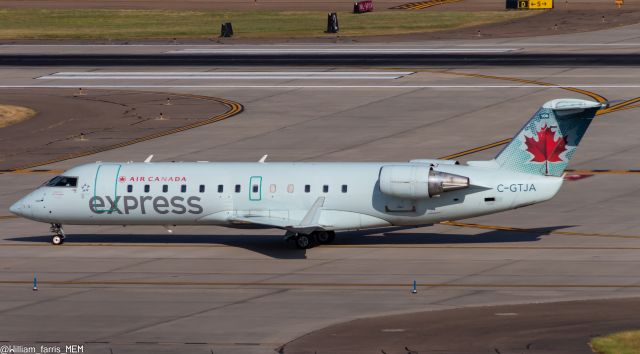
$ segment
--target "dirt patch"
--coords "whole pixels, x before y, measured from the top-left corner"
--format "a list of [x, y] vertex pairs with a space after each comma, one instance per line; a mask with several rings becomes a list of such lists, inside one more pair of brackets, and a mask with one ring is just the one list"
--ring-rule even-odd
[[19, 106], [0, 104], [0, 128], [2, 128], [15, 124], [19, 123], [23, 121], [31, 118], [36, 115], [36, 112], [30, 108]]

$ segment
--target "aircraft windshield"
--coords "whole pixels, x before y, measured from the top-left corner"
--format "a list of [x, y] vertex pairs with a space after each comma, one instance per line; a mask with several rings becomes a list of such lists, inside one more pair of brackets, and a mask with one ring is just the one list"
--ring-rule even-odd
[[44, 184], [44, 186], [53, 187], [77, 187], [77, 177], [57, 176], [56, 176]]

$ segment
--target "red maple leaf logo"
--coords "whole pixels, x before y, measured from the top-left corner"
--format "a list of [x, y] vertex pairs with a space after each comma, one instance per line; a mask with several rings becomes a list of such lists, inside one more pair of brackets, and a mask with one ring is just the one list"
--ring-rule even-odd
[[566, 150], [567, 136], [555, 139], [555, 133], [545, 124], [537, 133], [537, 141], [533, 138], [525, 136], [525, 143], [527, 147], [527, 151], [533, 155], [531, 162], [561, 162], [565, 161], [559, 156]]
[[120, 176], [119, 178], [119, 182], [121, 182], [121, 183], [126, 181], [126, 177], [124, 176]]

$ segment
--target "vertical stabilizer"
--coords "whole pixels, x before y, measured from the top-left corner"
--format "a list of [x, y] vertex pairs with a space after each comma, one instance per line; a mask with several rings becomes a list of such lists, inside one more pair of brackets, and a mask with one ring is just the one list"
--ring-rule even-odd
[[558, 99], [546, 102], [515, 136], [512, 140], [497, 156], [495, 160], [501, 168], [513, 171], [538, 175], [561, 176], [595, 115], [598, 110], [605, 107], [603, 103], [577, 99]]

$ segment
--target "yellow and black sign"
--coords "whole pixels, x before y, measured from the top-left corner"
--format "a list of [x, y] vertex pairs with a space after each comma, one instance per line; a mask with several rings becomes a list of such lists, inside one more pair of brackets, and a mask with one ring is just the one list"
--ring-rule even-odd
[[529, 3], [529, 9], [549, 9], [553, 8], [553, 0], [530, 0]]

